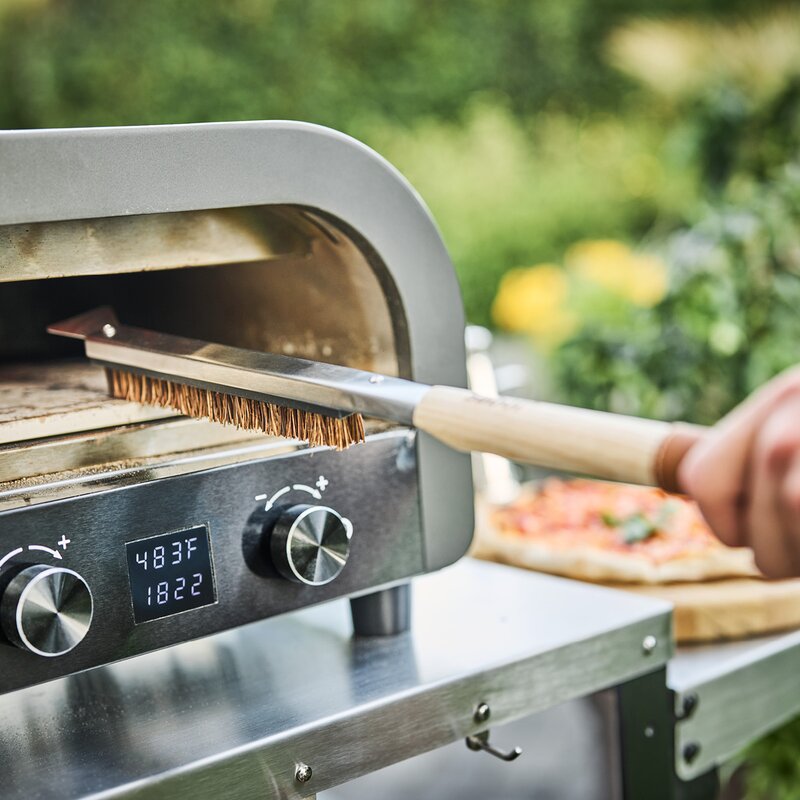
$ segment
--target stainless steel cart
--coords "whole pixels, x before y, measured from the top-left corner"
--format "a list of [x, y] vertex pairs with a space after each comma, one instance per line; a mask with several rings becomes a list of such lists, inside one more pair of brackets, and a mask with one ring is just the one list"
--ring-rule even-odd
[[0, 697], [0, 763], [4, 764], [3, 798], [215, 798], [305, 798], [388, 765], [470, 736], [475, 747], [513, 744], [478, 735], [495, 726], [604, 689], [616, 698], [622, 793], [627, 800], [715, 796], [717, 767], [742, 747], [800, 711], [800, 633], [674, 652], [669, 637], [670, 607], [661, 601], [468, 559], [454, 567], [416, 581], [412, 632], [388, 637], [354, 638], [344, 601], [308, 609], [65, 678]]

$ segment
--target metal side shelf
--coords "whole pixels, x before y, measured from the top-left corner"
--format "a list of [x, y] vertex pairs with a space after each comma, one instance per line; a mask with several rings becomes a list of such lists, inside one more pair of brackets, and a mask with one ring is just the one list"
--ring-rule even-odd
[[[352, 639], [347, 604], [342, 601], [298, 612], [0, 697], [0, 759], [3, 800], [136, 797], [205, 800], [306, 797], [374, 770], [562, 702], [612, 686], [660, 676], [671, 653], [669, 606], [660, 601], [468, 559], [449, 569], [414, 581], [413, 631], [394, 637]], [[475, 722], [476, 709], [485, 702], [489, 708], [489, 722]], [[296, 779], [299, 764], [310, 767], [311, 778], [303, 783]], [[665, 691], [650, 693], [656, 703], [664, 701]]]
[[680, 648], [668, 668], [668, 685], [675, 693], [676, 714], [680, 720], [676, 723], [675, 771], [682, 780], [690, 780], [719, 767], [745, 747], [800, 713], [800, 630], [787, 633], [736, 642]]

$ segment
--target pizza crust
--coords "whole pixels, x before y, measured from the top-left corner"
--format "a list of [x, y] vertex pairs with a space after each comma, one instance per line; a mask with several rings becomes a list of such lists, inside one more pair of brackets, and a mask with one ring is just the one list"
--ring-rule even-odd
[[706, 553], [690, 555], [660, 563], [655, 563], [635, 553], [621, 553], [604, 551], [590, 547], [576, 547], [560, 550], [526, 538], [522, 535], [504, 533], [491, 524], [489, 511], [485, 507], [478, 510], [477, 517], [479, 522], [473, 554], [479, 557], [539, 571], [592, 582], [642, 584], [652, 585], [670, 583], [704, 581], [726, 577], [759, 576], [752, 550], [748, 548], [730, 548], [722, 545], [709, 549]]

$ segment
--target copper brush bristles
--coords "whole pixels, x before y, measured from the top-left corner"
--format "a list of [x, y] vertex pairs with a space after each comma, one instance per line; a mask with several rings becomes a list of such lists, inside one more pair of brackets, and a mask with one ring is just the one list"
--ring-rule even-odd
[[363, 417], [357, 413], [339, 418], [194, 386], [114, 368], [105, 369], [111, 396], [123, 400], [173, 409], [187, 416], [206, 419], [242, 429], [262, 432], [268, 435], [304, 440], [313, 446], [331, 446], [341, 450], [365, 440]]

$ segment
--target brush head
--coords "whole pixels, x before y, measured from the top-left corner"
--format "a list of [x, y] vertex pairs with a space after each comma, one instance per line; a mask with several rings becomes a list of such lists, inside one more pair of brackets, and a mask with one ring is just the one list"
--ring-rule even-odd
[[48, 326], [49, 333], [83, 340], [87, 358], [108, 369], [111, 395], [134, 402], [172, 408], [188, 416], [205, 418], [246, 429], [308, 441], [312, 445], [333, 446], [340, 450], [365, 439], [362, 415], [413, 426], [415, 408], [431, 387], [423, 384], [346, 367], [200, 341], [121, 324], [111, 308], [103, 307]]
[[154, 377], [117, 368], [106, 368], [109, 391], [112, 397], [133, 402], [173, 409], [187, 416], [206, 419], [242, 429], [262, 432], [268, 435], [303, 440], [314, 446], [331, 446], [341, 450], [365, 440], [364, 422], [360, 413], [342, 417], [335, 417], [300, 409]]

